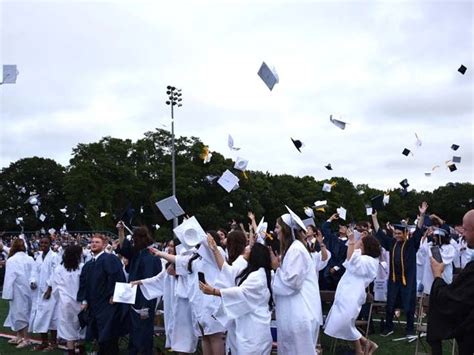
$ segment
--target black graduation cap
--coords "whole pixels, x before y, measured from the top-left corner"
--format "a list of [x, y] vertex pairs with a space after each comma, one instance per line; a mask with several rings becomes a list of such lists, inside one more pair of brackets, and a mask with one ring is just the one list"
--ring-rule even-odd
[[121, 216], [120, 220], [124, 221], [127, 224], [132, 225], [132, 219], [134, 218], [135, 214], [135, 209], [132, 208], [132, 204], [130, 203], [129, 203], [126, 208], [124, 212]]
[[411, 152], [409, 149], [405, 148], [404, 149], [402, 152], [403, 155], [408, 156]]
[[407, 179], [405, 179], [401, 181], [400, 184], [404, 189], [406, 189], [410, 186]]
[[382, 195], [378, 195], [372, 198], [371, 199], [371, 204], [372, 208], [378, 211], [383, 210], [385, 206], [384, 205], [383, 200], [384, 196]]
[[467, 69], [464, 65], [461, 65], [458, 70], [458, 72], [459, 72], [463, 75], [464, 75]]
[[452, 144], [451, 147], [452, 150], [456, 151], [460, 146], [456, 144]]
[[405, 232], [407, 231], [407, 225], [401, 224], [395, 224], [393, 225], [394, 229], [399, 230]]
[[461, 157], [459, 156], [453, 156], [452, 161], [454, 163], [461, 163]]
[[333, 170], [331, 165], [330, 163], [324, 167], [328, 170]]
[[452, 165], [448, 165], [449, 170], [452, 172], [457, 170], [457, 168], [455, 164], [450, 164]]
[[303, 147], [303, 143], [299, 140], [294, 140], [292, 137], [291, 139], [294, 145], [299, 152], [301, 152], [300, 148]]

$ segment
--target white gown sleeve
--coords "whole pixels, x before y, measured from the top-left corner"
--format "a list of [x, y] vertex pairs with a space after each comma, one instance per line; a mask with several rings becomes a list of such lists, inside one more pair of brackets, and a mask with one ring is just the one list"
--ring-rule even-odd
[[[372, 258], [369, 256], [363, 256], [360, 249], [355, 249], [350, 259], [344, 261], [343, 265], [347, 270], [351, 270], [355, 275], [367, 277], [373, 274], [375, 278], [376, 272], [376, 267], [374, 270], [374, 263], [369, 262], [370, 260], [366, 258]], [[376, 266], [378, 269], [378, 262]]]
[[215, 287], [220, 288], [227, 288], [235, 286], [235, 280], [238, 275], [247, 267], [248, 263], [243, 257], [244, 256], [240, 256], [232, 263], [234, 264], [230, 265], [225, 261], [220, 272], [217, 278], [216, 277]]
[[[307, 259], [303, 253], [307, 252], [306, 250], [297, 248], [291, 248], [291, 246], [286, 255], [280, 268], [278, 268], [275, 274], [273, 282], [273, 292], [277, 295], [289, 296], [301, 290], [304, 281], [307, 275], [308, 269], [312, 265], [307, 265]], [[292, 242], [296, 243], [297, 241]]]
[[144, 279], [143, 278], [142, 283], [139, 287], [144, 297], [148, 300], [154, 299], [163, 296], [164, 290], [164, 282], [167, 272], [164, 268], [159, 274], [154, 276], [150, 278]]
[[456, 250], [453, 245], [449, 244], [447, 245], [443, 245], [440, 249], [440, 251], [442, 258], [444, 264], [447, 265], [451, 264], [454, 260], [456, 256], [457, 253]]
[[224, 311], [229, 319], [235, 319], [253, 311], [258, 307], [261, 302], [262, 297], [265, 297], [267, 285], [265, 272], [263, 268], [251, 273], [241, 285], [221, 290], [222, 304]]
[[312, 258], [315, 264], [316, 270], [316, 272], [318, 272], [325, 268], [331, 258], [331, 253], [328, 249], [327, 252], [327, 258], [324, 262], [322, 259], [322, 253], [320, 252], [315, 252], [311, 253]]
[[15, 262], [15, 260], [12, 260], [8, 259], [6, 263], [6, 268], [3, 288], [2, 297], [4, 299], [8, 300], [12, 300], [13, 298], [13, 286], [18, 275], [17, 274], [17, 270], [19, 269]]

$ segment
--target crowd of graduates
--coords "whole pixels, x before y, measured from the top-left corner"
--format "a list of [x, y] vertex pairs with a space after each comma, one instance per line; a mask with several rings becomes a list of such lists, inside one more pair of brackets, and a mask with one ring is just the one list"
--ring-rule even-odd
[[[393, 335], [393, 317], [400, 309], [405, 313], [407, 337], [415, 336], [415, 312], [418, 296], [431, 297], [427, 338], [435, 354], [441, 354], [442, 339], [456, 338], [460, 354], [472, 354], [474, 346], [468, 335], [474, 326], [473, 311], [474, 210], [467, 212], [462, 225], [449, 226], [437, 215], [428, 213], [428, 206], [424, 201], [419, 207], [417, 220], [413, 223], [381, 224], [375, 209], [367, 221], [347, 225], [336, 212], [320, 226], [307, 220], [303, 221], [289, 209], [277, 219], [273, 231], [256, 224], [254, 213], [248, 212], [249, 228], [233, 223], [227, 228], [199, 233], [199, 225], [194, 218], [186, 219], [165, 244], [155, 244], [145, 226], [135, 228], [126, 235], [128, 229], [122, 221], [117, 223], [118, 238], [112, 239], [100, 233], [85, 235], [51, 234], [4, 238], [0, 248], [5, 275], [2, 297], [9, 301], [9, 312], [4, 324], [17, 334], [8, 342], [17, 347], [46, 351], [56, 349], [58, 342], [65, 342], [69, 354], [84, 353], [84, 341], [94, 342], [99, 354], [119, 354], [119, 338], [127, 336], [129, 354], [152, 354], [156, 312], [163, 314], [167, 348], [178, 353], [194, 353], [200, 345], [205, 355], [268, 354], [276, 347], [279, 354], [315, 354], [320, 351], [320, 330], [331, 337], [352, 342], [356, 354], [374, 353], [379, 347], [356, 327], [356, 319], [367, 317], [365, 306], [367, 292], [374, 294], [376, 300], [387, 303], [382, 337]], [[116, 283], [128, 282], [138, 290], [133, 304], [114, 302]], [[328, 316], [323, 317], [320, 290], [336, 291]], [[31, 334], [41, 335], [41, 343], [32, 347]]]

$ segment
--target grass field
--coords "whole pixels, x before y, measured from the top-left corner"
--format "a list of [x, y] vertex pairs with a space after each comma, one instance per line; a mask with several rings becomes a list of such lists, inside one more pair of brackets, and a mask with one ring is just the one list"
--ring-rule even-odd
[[[376, 334], [371, 335], [370, 338], [378, 344], [379, 348], [377, 354], [400, 355], [415, 354], [415, 342], [409, 343], [406, 341], [400, 341], [394, 342], [393, 339], [399, 338], [405, 336], [404, 324], [396, 324], [395, 334], [387, 338], [380, 337], [380, 335]], [[13, 346], [7, 343], [8, 339], [1, 337], [0, 340], [0, 355], [19, 354], [32, 354], [31, 348], [27, 349], [18, 350]], [[350, 345], [342, 341], [337, 341], [336, 354], [350, 354], [351, 350]], [[0, 321], [2, 326], [8, 312], [8, 302], [0, 299]], [[322, 334], [321, 341], [323, 348], [323, 353], [328, 354], [330, 353], [332, 338]], [[446, 354], [450, 354], [451, 350], [450, 345], [447, 341], [444, 349]], [[13, 334], [10, 329], [2, 327], [0, 329], [1, 333]], [[125, 342], [122, 342], [121, 350], [121, 354], [127, 354]], [[156, 338], [156, 344], [162, 346], [164, 339]], [[60, 350], [47, 353], [53, 355], [60, 354], [64, 354]], [[375, 323], [376, 332], [378, 330], [378, 323]], [[428, 352], [425, 349], [422, 349], [423, 352]], [[172, 354], [172, 352], [167, 352], [167, 354]]]

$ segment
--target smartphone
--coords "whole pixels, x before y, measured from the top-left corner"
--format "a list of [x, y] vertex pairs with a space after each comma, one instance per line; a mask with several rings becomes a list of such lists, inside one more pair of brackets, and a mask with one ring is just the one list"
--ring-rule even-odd
[[437, 262], [441, 263], [443, 262], [442, 259], [440, 251], [440, 248], [437, 246], [432, 246], [430, 249], [433, 257]]
[[198, 278], [200, 282], [205, 283], [206, 283], [205, 276], [203, 272], [198, 272]]

